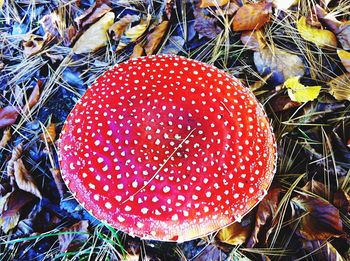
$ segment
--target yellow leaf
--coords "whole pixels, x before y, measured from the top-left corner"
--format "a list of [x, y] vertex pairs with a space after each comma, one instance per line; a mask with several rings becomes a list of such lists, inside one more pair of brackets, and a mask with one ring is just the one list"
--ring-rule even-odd
[[336, 48], [337, 46], [337, 41], [336, 37], [334, 33], [328, 30], [313, 28], [312, 26], [308, 25], [306, 21], [306, 17], [302, 16], [298, 21], [297, 24], [297, 28], [302, 38], [315, 44], [320, 47], [329, 47]]
[[220, 241], [220, 242], [225, 243], [231, 245], [236, 245], [243, 244], [246, 240], [248, 237], [250, 233], [250, 224], [246, 226], [243, 226], [240, 222], [236, 222], [222, 229], [218, 232], [217, 237]]
[[149, 13], [147, 17], [147, 18], [141, 20], [140, 24], [136, 25], [137, 26], [132, 27], [124, 32], [124, 34], [121, 38], [116, 50], [118, 51], [123, 49], [129, 44], [136, 41], [139, 37], [143, 35], [147, 29], [149, 25], [149, 23], [151, 19], [151, 15]]
[[285, 87], [288, 88], [288, 94], [292, 101], [301, 102], [306, 102], [311, 101], [317, 98], [320, 92], [321, 88], [321, 86], [306, 86], [300, 83], [299, 81], [300, 77], [298, 75], [297, 77], [293, 77], [288, 79], [284, 84]]
[[350, 52], [344, 51], [346, 50], [337, 50], [337, 53], [343, 65], [348, 72], [350, 72]]
[[160, 44], [162, 39], [164, 38], [164, 35], [168, 27], [169, 21], [164, 21], [158, 25], [154, 30], [154, 31], [147, 36], [147, 43], [146, 43], [144, 48], [147, 55], [155, 54], [153, 53], [156, 51]]
[[127, 15], [123, 17], [118, 21], [113, 24], [109, 29], [109, 32], [113, 32], [115, 34], [113, 37], [114, 40], [119, 41], [121, 37], [123, 34], [131, 24], [132, 23], [138, 20], [139, 20], [139, 16], [135, 15], [131, 15], [127, 14]]
[[350, 102], [350, 74], [348, 73], [341, 75], [336, 77], [329, 82], [328, 83], [328, 84], [330, 87], [329, 93], [334, 96], [337, 100], [349, 100]]
[[211, 7], [221, 6], [225, 5], [231, 1], [227, 0], [202, 0], [200, 6], [200, 8]]
[[78, 39], [73, 48], [74, 53], [78, 54], [85, 53], [93, 52], [97, 50], [102, 47], [106, 46], [108, 41], [108, 36], [107, 32], [110, 26], [113, 24], [115, 16], [113, 12], [108, 12], [99, 20], [83, 33], [79, 39]]
[[144, 52], [144, 49], [142, 45], [140, 44], [136, 44], [134, 47], [133, 52], [130, 57], [130, 59], [137, 58], [143, 56]]

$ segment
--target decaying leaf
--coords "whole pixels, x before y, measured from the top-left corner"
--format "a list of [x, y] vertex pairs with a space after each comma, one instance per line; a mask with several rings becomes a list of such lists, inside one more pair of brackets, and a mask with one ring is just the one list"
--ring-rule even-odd
[[319, 95], [321, 88], [321, 86], [306, 86], [302, 84], [299, 82], [300, 76], [296, 76], [298, 77], [293, 77], [286, 80], [284, 84], [284, 85], [288, 90], [288, 94], [292, 101], [301, 102], [299, 103], [311, 101], [317, 98]]
[[54, 143], [54, 142], [56, 139], [57, 134], [56, 133], [56, 124], [54, 123], [50, 123], [50, 125], [45, 129], [44, 130], [40, 137], [41, 139], [42, 140], [50, 144]]
[[241, 36], [241, 40], [244, 45], [249, 48], [255, 51], [258, 51], [263, 49], [266, 47], [266, 43], [264, 35], [262, 31], [260, 30], [255, 30], [253, 31], [247, 31], [242, 33]]
[[113, 9], [107, 4], [106, 5], [106, 1], [98, 0], [97, 0], [91, 7], [84, 11], [84, 13], [78, 17], [74, 19], [79, 29], [91, 24], [95, 23], [98, 19]]
[[261, 228], [266, 228], [266, 226], [272, 227], [275, 225], [273, 221], [275, 217], [279, 201], [279, 197], [282, 190], [281, 188], [277, 187], [278, 188], [274, 188], [270, 189], [268, 193], [260, 203], [256, 214], [256, 218], [255, 225], [252, 232], [247, 244], [249, 246], [247, 247], [252, 247], [259, 242], [258, 237], [259, 232], [263, 229]]
[[143, 56], [145, 52], [144, 48], [143, 48], [142, 44], [138, 43], [140, 44], [136, 44], [134, 47], [133, 52], [130, 56], [130, 60], [131, 59]]
[[78, 54], [93, 52], [107, 45], [108, 39], [109, 38], [107, 32], [110, 26], [113, 24], [115, 16], [113, 12], [108, 12], [99, 20], [83, 33], [77, 41], [73, 47], [73, 51]]
[[[88, 232], [88, 228], [89, 224], [87, 220], [83, 220], [67, 228], [62, 229], [61, 232], [65, 232], [58, 236], [59, 241], [60, 249], [61, 252], [70, 251], [76, 249], [76, 248], [87, 240], [89, 236]], [[67, 232], [69, 233], [64, 233]]]
[[6, 233], [10, 230], [17, 226], [20, 216], [20, 209], [33, 199], [33, 196], [30, 194], [20, 190], [16, 190], [8, 193], [2, 197], [0, 199], [0, 225], [3, 231]]
[[304, 250], [311, 254], [313, 260], [318, 260], [339, 261], [346, 261], [343, 258], [333, 246], [330, 242], [326, 241], [314, 240], [316, 241], [309, 241], [303, 240], [302, 242], [302, 246]]
[[297, 76], [303, 76], [305, 72], [305, 68], [302, 60], [299, 56], [289, 53], [277, 48], [269, 49], [271, 48], [264, 48], [259, 51], [254, 53], [254, 62], [260, 75], [266, 75], [272, 73], [272, 78], [276, 84], [282, 84], [286, 79]]
[[146, 53], [146, 55], [152, 55], [158, 49], [162, 39], [163, 39], [165, 34], [167, 30], [169, 25], [169, 21], [164, 21], [158, 25], [151, 33], [147, 35], [147, 39], [144, 49]]
[[200, 3], [200, 8], [212, 7], [216, 7], [225, 5], [231, 1], [229, 0], [201, 0]]
[[272, 3], [264, 2], [259, 3], [246, 4], [239, 8], [235, 15], [233, 19], [233, 31], [239, 31], [256, 30], [264, 26], [268, 22], [269, 22], [272, 10]]
[[[211, 244], [204, 242], [204, 244], [207, 244], [199, 254], [198, 254], [194, 260], [199, 261], [218, 260], [225, 260], [226, 256], [226, 255], [221, 249], [217, 247], [213, 244]], [[203, 242], [198, 243], [201, 244], [203, 244]]]
[[35, 183], [33, 178], [25, 167], [23, 162], [22, 159], [17, 159], [14, 163], [14, 171], [15, 181], [18, 187], [23, 190], [33, 194], [34, 195], [41, 199], [42, 199], [42, 196]]
[[139, 20], [140, 19], [139, 16], [135, 15], [130, 15], [128, 14], [124, 16], [119, 20], [112, 25], [109, 29], [109, 33], [113, 33], [113, 39], [118, 42], [123, 34], [131, 24], [132, 23]]
[[217, 20], [216, 18], [212, 18], [205, 15], [204, 14], [202, 9], [196, 8], [194, 12], [195, 19], [194, 28], [199, 34], [211, 39], [215, 38], [221, 33], [222, 29], [218, 26], [217, 25]]
[[171, 36], [168, 41], [168, 45], [167, 43], [164, 47], [162, 47], [161, 53], [164, 54], [178, 54], [183, 48], [183, 44], [184, 46], [185, 41], [182, 37], [178, 36]]
[[15, 147], [13, 148], [11, 158], [8, 162], [7, 165], [7, 174], [9, 177], [13, 177], [14, 175], [14, 162], [21, 157], [23, 151], [23, 147], [21, 143]]
[[300, 1], [298, 0], [273, 0], [273, 6], [277, 9], [284, 10], [288, 10], [291, 6], [295, 5]]
[[350, 72], [350, 52], [343, 50], [337, 50], [337, 53], [343, 65], [348, 72]]
[[0, 149], [5, 147], [10, 139], [11, 139], [11, 130], [12, 129], [8, 128], [4, 130], [2, 137], [0, 141]]
[[44, 39], [43, 39], [39, 36], [34, 35], [30, 34], [31, 35], [25, 35], [23, 39], [23, 44], [24, 50], [23, 52], [26, 57], [29, 57], [40, 52], [42, 49], [44, 45]]
[[291, 109], [292, 108], [298, 107], [302, 104], [301, 103], [292, 101], [289, 96], [285, 95], [281, 95], [283, 96], [278, 96], [271, 99], [270, 104], [273, 109], [274, 112], [279, 112]]
[[241, 223], [237, 222], [234, 223], [220, 230], [216, 236], [217, 239], [222, 243], [228, 244], [231, 245], [237, 245], [245, 243], [250, 234], [251, 229], [251, 225], [248, 219], [248, 221], [249, 222], [243, 222], [247, 220], [243, 220]]
[[63, 39], [63, 33], [60, 29], [64, 28], [64, 17], [62, 17], [59, 13], [57, 9], [49, 14], [43, 16], [39, 23], [40, 23], [43, 28], [45, 32], [45, 34], [44, 38], [56, 37], [60, 40]]
[[312, 180], [307, 182], [303, 188], [304, 191], [313, 193], [323, 198], [324, 199], [329, 200], [330, 197], [329, 192], [326, 186], [322, 183], [313, 179]]
[[298, 21], [297, 23], [297, 27], [298, 31], [302, 38], [310, 42], [311, 42], [320, 47], [336, 48], [337, 46], [337, 41], [336, 37], [334, 33], [328, 30], [321, 29], [315, 28], [306, 23], [308, 22], [307, 21], [306, 17], [302, 16]]
[[331, 237], [338, 237], [343, 235], [343, 225], [339, 214], [339, 210], [332, 205], [327, 201], [323, 199], [301, 194], [291, 199], [293, 214], [294, 218], [302, 216], [298, 225], [297, 232], [300, 236], [307, 240], [325, 240]]
[[349, 100], [350, 102], [350, 75], [349, 73], [345, 73], [332, 79], [332, 80], [328, 82], [328, 86], [330, 87], [329, 92], [332, 95], [338, 100], [342, 101], [343, 100]]
[[40, 89], [42, 85], [42, 81], [40, 80], [38, 80], [36, 85], [31, 93], [27, 102], [24, 107], [24, 111], [30, 110], [35, 104], [37, 104], [40, 98]]
[[335, 207], [346, 212], [350, 212], [350, 198], [349, 194], [344, 191], [344, 190], [341, 189], [334, 193], [334, 197], [333, 202]]
[[138, 39], [145, 33], [149, 25], [151, 19], [151, 15], [149, 13], [146, 18], [142, 19], [141, 20], [139, 24], [126, 30], [122, 36], [121, 37], [118, 45], [116, 50], [118, 51], [123, 49], [129, 44], [136, 41]]
[[76, 39], [78, 35], [78, 31], [76, 27], [72, 25], [69, 26], [69, 27], [65, 29], [63, 33], [63, 37], [64, 41], [63, 42], [65, 46], [70, 46]]
[[7, 107], [0, 108], [0, 129], [8, 126], [16, 122], [17, 118], [19, 114], [19, 108], [14, 106], [5, 106]]
[[62, 200], [63, 196], [64, 198], [65, 187], [64, 183], [62, 179], [62, 177], [60, 173], [60, 170], [55, 168], [51, 168], [50, 171], [53, 177], [58, 191]]

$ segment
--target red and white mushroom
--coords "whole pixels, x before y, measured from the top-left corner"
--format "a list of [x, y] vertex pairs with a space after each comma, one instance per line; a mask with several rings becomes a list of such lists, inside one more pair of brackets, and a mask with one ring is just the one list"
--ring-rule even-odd
[[235, 78], [212, 66], [182, 57], [167, 55], [160, 55], [134, 59], [117, 65], [103, 74], [86, 92], [69, 115], [61, 133], [59, 145], [60, 162], [63, 179], [78, 201], [97, 218], [125, 232], [144, 238], [171, 241], [184, 241], [203, 236], [239, 220], [263, 198], [272, 180], [275, 171], [276, 151], [275, 139], [268, 120], [260, 103], [255, 99], [254, 95]]

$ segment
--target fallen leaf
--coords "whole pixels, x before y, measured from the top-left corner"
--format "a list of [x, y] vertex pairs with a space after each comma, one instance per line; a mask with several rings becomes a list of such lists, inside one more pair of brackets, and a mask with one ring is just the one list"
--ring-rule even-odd
[[45, 34], [44, 38], [55, 37], [60, 40], [63, 39], [63, 33], [60, 28], [64, 28], [64, 17], [61, 16], [59, 10], [55, 10], [49, 14], [44, 15], [40, 20], [39, 22], [42, 27], [44, 30]]
[[343, 48], [343, 49], [348, 50], [350, 50], [350, 21], [345, 21], [347, 22], [342, 22], [339, 27], [338, 32], [336, 33], [338, 41], [339, 41]]
[[291, 109], [292, 108], [298, 107], [302, 104], [301, 103], [292, 101], [289, 96], [286, 95], [284, 96], [285, 95], [281, 96], [273, 97], [270, 102], [270, 104], [274, 112], [279, 112]]
[[56, 124], [54, 123], [50, 123], [50, 125], [46, 128], [45, 128], [43, 133], [40, 136], [41, 140], [42, 140], [48, 143], [49, 144], [53, 144], [56, 139], [57, 134], [56, 133]]
[[293, 218], [300, 218], [300, 222], [298, 224], [297, 233], [302, 237], [307, 240], [325, 240], [331, 237], [339, 237], [343, 235], [343, 225], [339, 214], [339, 210], [332, 205], [327, 201], [321, 198], [318, 198], [306, 195], [299, 195], [292, 198], [291, 201], [293, 213]]
[[145, 43], [144, 49], [146, 53], [146, 55], [151, 55], [155, 53], [161, 43], [161, 41], [164, 37], [169, 25], [169, 21], [164, 21], [161, 23], [149, 34], [147, 36], [146, 45]]
[[330, 94], [334, 96], [337, 100], [341, 101], [344, 100], [349, 100], [350, 102], [350, 87], [349, 89], [350, 83], [350, 75], [349, 73], [345, 73], [332, 79], [332, 80], [327, 83], [330, 88], [329, 91]]
[[285, 81], [284, 85], [288, 90], [288, 94], [292, 101], [301, 102], [299, 103], [311, 101], [317, 98], [319, 95], [321, 88], [321, 86], [306, 86], [302, 84], [299, 82], [300, 76], [296, 76], [298, 77], [292, 77]]
[[123, 49], [129, 44], [134, 42], [145, 33], [149, 25], [151, 19], [151, 15], [149, 13], [146, 18], [142, 19], [141, 20], [139, 24], [126, 30], [122, 36], [121, 37], [118, 45], [116, 50], [118, 51]]
[[250, 234], [251, 230], [251, 226], [250, 222], [243, 222], [244, 220], [240, 223], [236, 222], [222, 229], [217, 233], [216, 238], [222, 243], [228, 244], [231, 245], [239, 245], [245, 243]]
[[76, 39], [78, 35], [78, 31], [75, 26], [71, 25], [69, 27], [65, 29], [63, 33], [63, 37], [64, 41], [63, 42], [65, 46], [70, 46]]
[[349, 194], [344, 191], [344, 190], [341, 189], [334, 193], [334, 198], [333, 200], [334, 206], [341, 210], [342, 210], [345, 212], [350, 212], [350, 198]]
[[311, 26], [307, 24], [307, 22], [306, 17], [302, 16], [298, 21], [297, 23], [297, 27], [298, 31], [302, 38], [310, 42], [311, 42], [320, 47], [325, 47], [336, 48], [337, 46], [337, 41], [336, 37], [334, 33], [328, 30], [314, 28]]
[[60, 231], [64, 233], [58, 235], [58, 238], [61, 252], [71, 251], [75, 249], [80, 245], [87, 241], [89, 237], [88, 230], [88, 228], [89, 224], [87, 220], [82, 220], [67, 228], [61, 229], [63, 230]]
[[7, 165], [7, 174], [9, 177], [13, 177], [14, 175], [14, 162], [21, 157], [23, 151], [23, 147], [21, 143], [15, 147], [13, 148], [11, 158], [8, 162]]
[[258, 3], [246, 4], [239, 8], [234, 17], [232, 26], [234, 31], [239, 31], [256, 30], [260, 28], [270, 21], [270, 18], [272, 10], [272, 3], [262, 2], [263, 3]]
[[19, 108], [14, 106], [5, 106], [7, 107], [0, 108], [0, 129], [1, 129], [10, 125], [16, 122], [17, 118], [19, 114]]
[[343, 50], [337, 50], [337, 53], [343, 65], [348, 72], [350, 72], [350, 52]]
[[40, 80], [38, 80], [36, 85], [32, 91], [30, 96], [27, 102], [24, 107], [24, 111], [28, 111], [29, 110], [36, 104], [37, 104], [40, 98], [40, 89], [42, 85], [42, 81]]
[[106, 46], [109, 38], [107, 32], [110, 26], [113, 24], [115, 16], [113, 12], [108, 12], [99, 20], [83, 33], [79, 38], [75, 44], [73, 48], [74, 53], [79, 54], [93, 52], [101, 48], [102, 47]]
[[23, 38], [23, 45], [24, 49], [23, 52], [26, 57], [29, 57], [38, 53], [41, 51], [44, 45], [44, 40], [42, 37], [35, 35], [31, 34], [29, 35], [25, 35]]
[[41, 199], [42, 199], [42, 196], [35, 183], [33, 178], [25, 167], [23, 162], [22, 159], [17, 159], [14, 163], [14, 171], [15, 181], [19, 188], [30, 193], [31, 193]]
[[337, 261], [346, 261], [343, 258], [333, 246], [330, 242], [317, 240], [313, 241], [309, 241], [303, 240], [302, 243], [302, 248], [312, 255], [309, 257], [313, 259], [311, 260], [318, 260]]
[[208, 38], [213, 39], [215, 38], [221, 33], [222, 29], [218, 26], [217, 25], [217, 20], [216, 18], [212, 18], [205, 15], [204, 14], [202, 9], [196, 8], [194, 12], [195, 20], [194, 27], [195, 31], [204, 36]]
[[106, 1], [97, 0], [93, 5], [86, 10], [85, 10], [83, 14], [73, 20], [76, 22], [78, 29], [82, 28], [88, 25], [95, 23], [99, 18], [103, 16], [107, 13], [113, 9], [107, 4], [106, 5]]
[[172, 13], [175, 7], [175, 0], [162, 0], [166, 2], [165, 11], [166, 16], [169, 21], [171, 18]]
[[213, 7], [217, 7], [225, 5], [231, 1], [229, 0], [201, 0], [200, 3], [200, 8]]
[[272, 73], [269, 74], [263, 77], [259, 80], [250, 85], [249, 84], [249, 89], [253, 92], [254, 92], [260, 89], [266, 85], [267, 83], [267, 82], [272, 75]]
[[[221, 249], [217, 247], [213, 244], [206, 243], [207, 245], [202, 249], [198, 255], [196, 255], [195, 259], [191, 259], [193, 260], [198, 261], [203, 261], [214, 260], [212, 261], [226, 260], [226, 255]], [[200, 243], [201, 245], [201, 242]]]
[[269, 49], [271, 48], [264, 48], [259, 51], [254, 53], [254, 62], [257, 69], [260, 75], [266, 75], [272, 73], [272, 79], [277, 85], [283, 83], [286, 79], [297, 76], [303, 76], [305, 72], [305, 68], [302, 60], [299, 56], [289, 53], [277, 48]]
[[245, 46], [255, 51], [258, 51], [263, 49], [266, 47], [266, 43], [264, 35], [262, 31], [260, 30], [255, 30], [253, 31], [246, 31], [241, 34], [241, 38], [240, 38], [242, 42]]
[[172, 36], [168, 39], [168, 43], [163, 47], [162, 48], [161, 53], [164, 54], [177, 54], [181, 51], [183, 50], [183, 46], [185, 42], [185, 40], [180, 36]]
[[6, 147], [6, 146], [8, 142], [11, 138], [11, 130], [12, 129], [8, 128], [4, 130], [2, 137], [0, 141], [0, 149]]
[[279, 201], [279, 197], [281, 192], [282, 192], [282, 189], [277, 187], [278, 188], [273, 188], [268, 191], [268, 193], [264, 198], [259, 204], [257, 209], [255, 225], [252, 232], [247, 244], [249, 246], [247, 247], [252, 247], [259, 242], [258, 235], [260, 231], [264, 228], [264, 230], [269, 230], [275, 225], [273, 221], [275, 217]]
[[273, 6], [277, 9], [283, 10], [287, 10], [292, 6], [298, 4], [299, 0], [273, 0]]
[[215, 10], [215, 14], [223, 16], [221, 15], [231, 16], [237, 12], [237, 11], [240, 7], [237, 3], [233, 2], [229, 2], [226, 6]]
[[308, 181], [302, 189], [307, 192], [310, 192], [315, 194], [321, 197], [326, 200], [329, 200], [330, 197], [329, 192], [326, 186], [322, 183], [313, 179], [310, 181]]
[[11, 192], [10, 192], [0, 198], [0, 225], [3, 231], [6, 233], [12, 229], [17, 226], [20, 216], [20, 209], [32, 200], [33, 200], [34, 197], [30, 194], [20, 190], [16, 190]]
[[51, 167], [50, 171], [53, 177], [58, 191], [60, 195], [61, 199], [63, 199], [65, 190], [65, 186], [61, 176], [60, 169], [52, 168]]
[[124, 16], [119, 20], [112, 25], [109, 29], [109, 33], [114, 33], [113, 38], [115, 41], [119, 41], [121, 37], [128, 27], [134, 22], [139, 20], [139, 16], [135, 15], [130, 15], [128, 14]]
[[0, 0], [0, 10], [2, 8], [4, 1], [5, 0]]
[[134, 47], [133, 52], [130, 56], [130, 59], [137, 58], [143, 56], [145, 51], [142, 45], [143, 44], [136, 44]]

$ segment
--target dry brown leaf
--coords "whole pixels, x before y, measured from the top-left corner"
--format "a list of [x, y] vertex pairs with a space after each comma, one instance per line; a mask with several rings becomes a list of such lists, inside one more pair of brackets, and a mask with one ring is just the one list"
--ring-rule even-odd
[[307, 252], [312, 254], [312, 260], [337, 261], [345, 261], [347, 260], [343, 258], [333, 246], [330, 242], [324, 241], [314, 240], [316, 241], [310, 241], [302, 240], [302, 248], [306, 250]]
[[282, 96], [278, 96], [271, 99], [270, 104], [274, 112], [279, 112], [291, 109], [297, 107], [301, 105], [301, 103], [296, 102], [292, 101], [288, 95], [284, 95]]
[[215, 10], [215, 13], [220, 16], [220, 15], [224, 15], [231, 16], [237, 12], [237, 11], [240, 7], [237, 3], [233, 2], [230, 2], [224, 7]]
[[157, 49], [158, 49], [162, 39], [163, 39], [166, 32], [168, 28], [169, 22], [170, 21], [164, 21], [158, 25], [151, 33], [147, 35], [147, 39], [144, 49], [146, 53], [146, 55], [150, 55], [154, 54]]
[[42, 37], [34, 35], [30, 34], [32, 35], [28, 35], [24, 36], [23, 40], [23, 44], [24, 50], [23, 52], [26, 57], [29, 57], [40, 52], [42, 49], [44, 45], [44, 39], [42, 39]]
[[33, 194], [34, 195], [41, 199], [42, 199], [42, 196], [40, 192], [35, 184], [35, 182], [33, 178], [25, 167], [23, 162], [22, 159], [17, 159], [14, 163], [14, 171], [15, 183], [16, 181], [18, 187], [23, 190]]
[[222, 30], [217, 24], [217, 20], [218, 19], [209, 17], [204, 14], [202, 9], [196, 8], [194, 12], [195, 19], [194, 28], [199, 34], [211, 39], [215, 38], [220, 34]]
[[259, 232], [264, 228], [264, 230], [269, 230], [275, 225], [273, 221], [275, 218], [275, 213], [277, 209], [279, 201], [279, 197], [282, 190], [281, 188], [277, 187], [278, 188], [273, 188], [268, 191], [268, 193], [260, 203], [257, 210], [256, 217], [255, 225], [247, 244], [249, 246], [247, 247], [252, 247], [257, 243], [259, 242], [258, 237]]
[[201, 0], [200, 3], [201, 1], [200, 6], [200, 8], [212, 7], [216, 7], [225, 5], [231, 1], [229, 0]]
[[0, 129], [1, 129], [10, 125], [17, 121], [16, 120], [19, 114], [19, 108], [15, 106], [7, 106], [3, 108], [0, 108]]
[[241, 223], [237, 222], [234, 223], [220, 230], [216, 236], [217, 239], [222, 243], [228, 244], [231, 245], [239, 245], [245, 243], [250, 234], [251, 230], [250, 222], [248, 222], [244, 223], [243, 220]]
[[322, 183], [313, 179], [310, 181], [308, 181], [302, 189], [307, 192], [310, 192], [315, 194], [327, 200], [330, 198], [329, 192], [326, 186]]
[[6, 147], [6, 146], [8, 142], [11, 138], [11, 130], [12, 129], [8, 128], [4, 130], [3, 135], [0, 141], [0, 149]]
[[13, 148], [12, 153], [11, 159], [8, 161], [7, 166], [7, 175], [11, 177], [15, 176], [14, 175], [14, 162], [21, 157], [23, 151], [23, 147], [21, 143], [15, 147]]
[[67, 228], [62, 229], [61, 232], [73, 232], [71, 233], [63, 233], [58, 235], [58, 238], [61, 252], [70, 251], [74, 250], [76, 248], [87, 240], [88, 240], [89, 235], [88, 234], [88, 228], [89, 224], [87, 220], [83, 220]]
[[163, 0], [166, 1], [165, 12], [167, 19], [169, 20], [171, 19], [172, 11], [174, 10], [175, 4], [175, 0]]
[[78, 35], [78, 30], [72, 25], [69, 26], [69, 27], [64, 30], [63, 35], [64, 33], [63, 37], [64, 41], [63, 42], [65, 46], [70, 46], [76, 39]]
[[262, 2], [263, 3], [258, 3], [246, 4], [239, 8], [233, 19], [233, 31], [239, 31], [256, 30], [264, 26], [268, 22], [269, 22], [272, 10], [272, 3]]
[[121, 37], [118, 45], [116, 50], [118, 51], [123, 49], [131, 43], [132, 43], [138, 40], [146, 31], [149, 25], [151, 19], [151, 15], [149, 13], [146, 18], [142, 19], [139, 24], [126, 30], [122, 36]]
[[350, 102], [350, 73], [346, 73], [332, 79], [332, 80], [328, 82], [328, 86], [330, 87], [329, 92], [332, 95], [338, 100], [342, 101], [345, 100], [349, 100]]
[[136, 44], [134, 47], [133, 52], [130, 57], [130, 59], [135, 58], [136, 58], [140, 57], [144, 55], [144, 49], [142, 45], [140, 44]]
[[271, 73], [267, 75], [261, 78], [261, 79], [250, 85], [249, 84], [249, 89], [253, 92], [257, 91], [258, 90], [264, 86], [265, 86], [267, 82], [272, 75], [272, 73]]
[[323, 199], [301, 194], [291, 199], [293, 210], [293, 215], [295, 219], [300, 217], [300, 221], [298, 224], [297, 233], [302, 237], [307, 240], [326, 240], [332, 237], [339, 237], [344, 234], [343, 229], [343, 225], [339, 214], [339, 210], [332, 205], [327, 201]]
[[45, 141], [49, 144], [51, 144], [55, 142], [57, 134], [56, 133], [56, 124], [54, 123], [50, 123], [50, 124], [44, 131], [40, 136], [41, 140]]
[[107, 32], [110, 26], [113, 24], [115, 15], [113, 12], [108, 12], [99, 20], [83, 33], [79, 38], [75, 44], [73, 48], [74, 53], [79, 54], [93, 52], [107, 45], [108, 40], [109, 38]]
[[62, 179], [62, 177], [60, 173], [60, 170], [55, 168], [51, 168], [50, 171], [53, 177], [58, 191], [62, 200], [63, 196], [64, 198], [65, 187], [64, 183]]
[[24, 107], [24, 111], [28, 111], [29, 110], [36, 104], [37, 104], [40, 98], [40, 89], [42, 85], [42, 81], [40, 80], [39, 79], [31, 94], [28, 100], [28, 101]]
[[131, 15], [127, 14], [128, 15], [123, 16], [120, 20], [116, 22], [109, 28], [109, 31], [110, 35], [113, 31], [113, 38], [115, 41], [119, 41], [121, 37], [126, 30], [131, 24], [132, 23], [139, 20], [139, 16], [135, 15]]
[[99, 18], [103, 16], [107, 13], [113, 9], [106, 3], [106, 1], [97, 0], [91, 7], [84, 11], [84, 13], [78, 17], [73, 20], [76, 22], [78, 28], [80, 29], [88, 25], [95, 23]]
[[341, 189], [336, 192], [335, 191], [333, 202], [335, 207], [336, 207], [339, 209], [344, 211], [345, 212], [350, 212], [350, 198], [349, 194], [348, 194], [343, 190]]
[[257, 30], [253, 31], [246, 31], [241, 34], [241, 40], [244, 45], [249, 48], [255, 51], [258, 51], [265, 48], [266, 47], [266, 43], [264, 35], [262, 31], [260, 30]]

